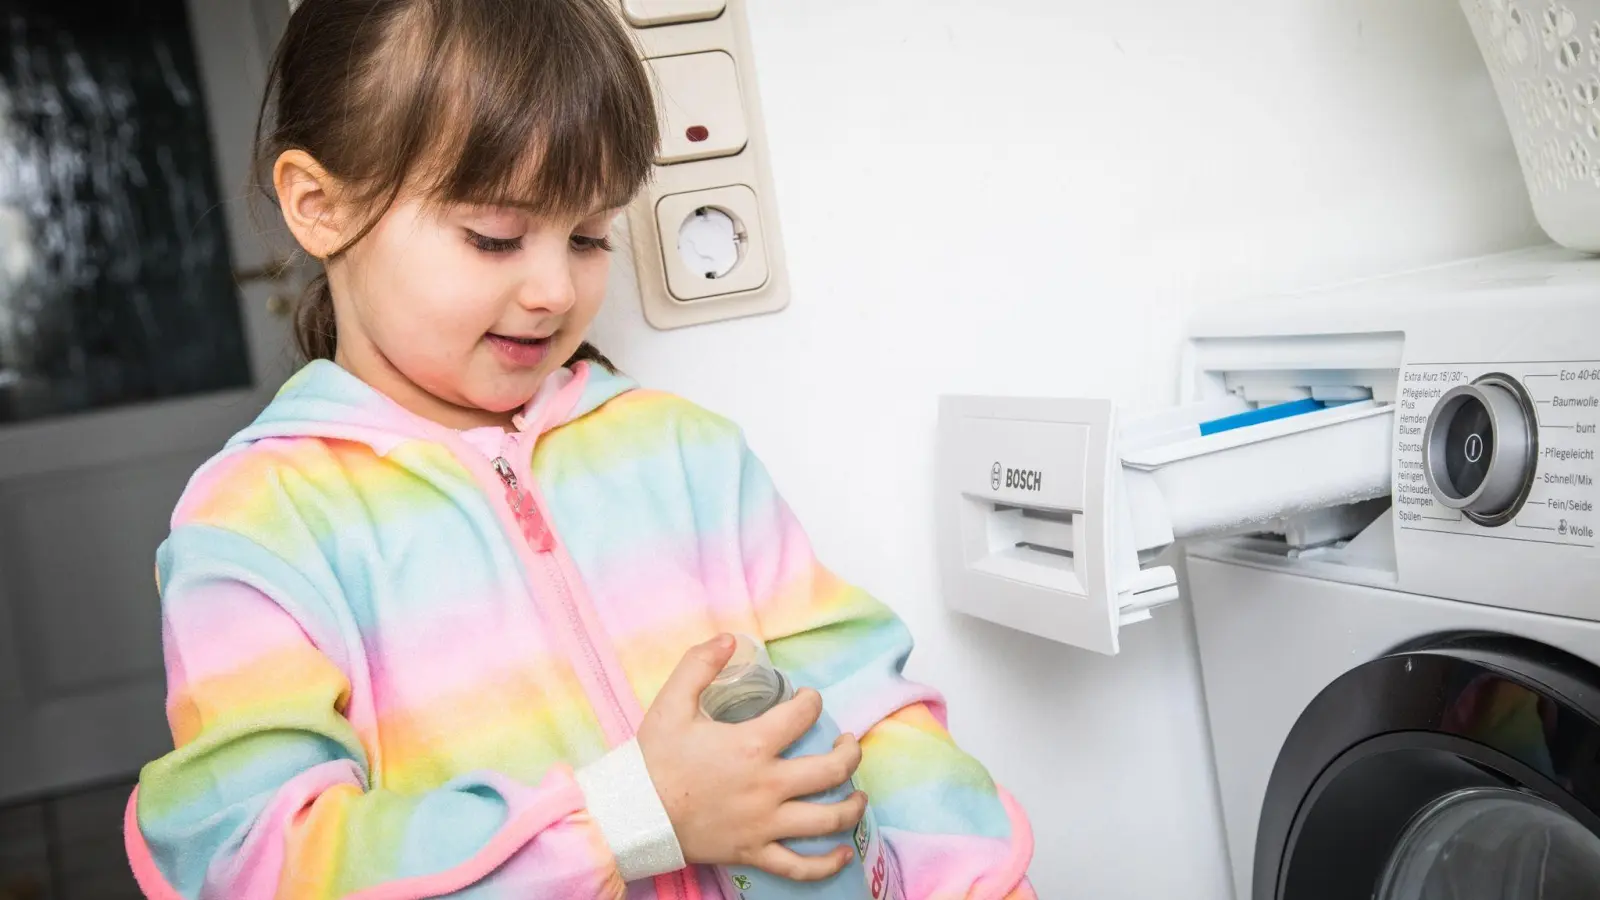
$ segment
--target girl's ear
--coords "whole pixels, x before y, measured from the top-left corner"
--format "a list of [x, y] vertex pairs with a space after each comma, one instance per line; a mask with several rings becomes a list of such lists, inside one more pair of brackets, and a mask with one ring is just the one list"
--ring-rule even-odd
[[340, 250], [346, 242], [345, 230], [347, 225], [337, 203], [340, 185], [311, 155], [302, 150], [292, 149], [282, 153], [273, 166], [273, 182], [280, 207], [288, 228], [305, 251], [319, 260], [326, 260]]

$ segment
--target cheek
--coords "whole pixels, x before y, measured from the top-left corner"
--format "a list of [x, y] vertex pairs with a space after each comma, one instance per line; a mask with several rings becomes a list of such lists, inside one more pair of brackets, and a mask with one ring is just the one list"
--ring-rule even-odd
[[560, 360], [569, 359], [587, 338], [589, 330], [604, 300], [609, 272], [610, 254], [598, 253], [578, 256], [572, 265], [571, 271], [575, 300], [574, 304], [565, 316], [560, 339], [553, 349], [553, 355]]
[[474, 262], [463, 241], [459, 247], [444, 234], [420, 234], [408, 236], [387, 235], [381, 265], [376, 254], [372, 261], [369, 299], [370, 314], [380, 320], [373, 330], [380, 341], [405, 345], [382, 348], [392, 356], [454, 356], [471, 349], [494, 322], [501, 309], [493, 278]]
[[572, 323], [586, 330], [596, 315], [605, 297], [610, 270], [611, 258], [610, 254], [596, 252], [583, 257], [573, 266], [573, 277], [576, 301], [570, 316]]

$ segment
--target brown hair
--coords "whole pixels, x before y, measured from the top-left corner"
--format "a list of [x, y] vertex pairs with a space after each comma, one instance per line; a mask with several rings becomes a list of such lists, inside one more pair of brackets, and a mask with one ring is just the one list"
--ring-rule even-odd
[[[417, 183], [435, 202], [534, 203], [538, 212], [561, 216], [626, 204], [647, 180], [659, 137], [647, 74], [617, 13], [603, 0], [303, 0], [292, 15], [274, 57], [256, 129], [257, 186], [275, 203], [270, 173], [278, 156], [289, 149], [302, 149], [350, 189], [352, 201], [373, 211], [335, 257], [367, 235], [409, 184]], [[306, 359], [332, 359], [337, 347], [331, 294], [325, 274], [317, 276], [295, 313], [295, 336]], [[592, 345], [585, 343], [573, 357], [611, 365]]]

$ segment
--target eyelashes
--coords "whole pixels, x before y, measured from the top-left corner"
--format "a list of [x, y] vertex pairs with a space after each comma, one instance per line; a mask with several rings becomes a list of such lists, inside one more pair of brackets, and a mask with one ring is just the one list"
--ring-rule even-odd
[[508, 239], [485, 236], [469, 229], [465, 231], [467, 242], [482, 252], [494, 254], [510, 253], [522, 248], [522, 241], [521, 237]]
[[[498, 238], [485, 235], [466, 229], [466, 241], [480, 251], [492, 254], [503, 254], [515, 252], [523, 247], [523, 237], [509, 238]], [[580, 252], [612, 252], [615, 248], [609, 237], [580, 235], [571, 235], [570, 244], [574, 250]]]
[[588, 251], [613, 252], [615, 248], [609, 236], [597, 236], [573, 235], [570, 240], [574, 248], [580, 251]]

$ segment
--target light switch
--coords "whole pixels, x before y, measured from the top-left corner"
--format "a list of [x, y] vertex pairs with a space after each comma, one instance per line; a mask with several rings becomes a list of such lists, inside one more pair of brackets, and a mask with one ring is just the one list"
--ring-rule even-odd
[[658, 116], [662, 126], [662, 140], [657, 162], [664, 165], [735, 155], [743, 150], [748, 141], [743, 101], [735, 61], [729, 54], [718, 51], [648, 59], [655, 83]]
[[769, 270], [757, 194], [745, 184], [666, 196], [657, 205], [657, 224], [663, 239], [662, 253], [668, 287], [675, 300], [690, 301], [759, 289], [767, 283]]
[[624, 8], [627, 19], [635, 26], [646, 27], [714, 19], [721, 15], [726, 6], [726, 0], [624, 0]]

